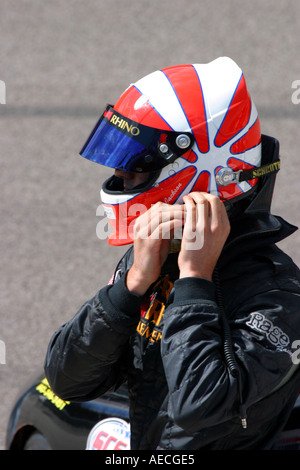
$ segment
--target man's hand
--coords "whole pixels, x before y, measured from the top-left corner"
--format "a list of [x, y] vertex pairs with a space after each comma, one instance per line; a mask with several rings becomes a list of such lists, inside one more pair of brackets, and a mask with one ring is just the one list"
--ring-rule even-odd
[[178, 264], [180, 272], [180, 278], [187, 277], [200, 277], [211, 280], [213, 271], [230, 231], [230, 225], [225, 207], [218, 197], [207, 193], [195, 192], [184, 197], [184, 205], [169, 205], [160, 202], [154, 205], [137, 219], [134, 228], [134, 262], [127, 275], [127, 288], [132, 292], [138, 295], [143, 295], [151, 285], [159, 276], [163, 265], [168, 255], [171, 240], [175, 231], [184, 225], [181, 247], [178, 259]]
[[212, 274], [219, 257], [230, 231], [230, 225], [225, 207], [218, 197], [207, 193], [195, 192], [188, 195], [183, 198], [185, 204], [186, 214], [180, 253], [178, 259], [178, 264], [180, 272], [180, 278], [189, 277], [199, 277], [212, 280]]
[[134, 259], [133, 264], [128, 272], [126, 281], [128, 290], [138, 295], [143, 295], [154, 281], [156, 281], [160, 274], [162, 266], [168, 255], [171, 240], [175, 230], [183, 225], [184, 219], [184, 205], [169, 205], [160, 202], [154, 205], [137, 219], [134, 228]]

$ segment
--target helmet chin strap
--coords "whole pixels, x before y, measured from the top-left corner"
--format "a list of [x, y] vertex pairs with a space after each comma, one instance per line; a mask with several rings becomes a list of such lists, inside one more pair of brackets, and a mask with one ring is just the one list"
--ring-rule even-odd
[[235, 171], [230, 168], [221, 168], [216, 175], [216, 181], [219, 186], [226, 186], [233, 183], [239, 184], [239, 183], [255, 179], [274, 173], [278, 172], [280, 169], [280, 159], [274, 162], [260, 167], [242, 171], [244, 170]]

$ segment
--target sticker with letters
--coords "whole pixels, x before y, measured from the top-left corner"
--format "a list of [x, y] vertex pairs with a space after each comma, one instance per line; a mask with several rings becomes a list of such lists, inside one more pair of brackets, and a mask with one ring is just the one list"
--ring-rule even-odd
[[112, 417], [103, 420], [97, 423], [92, 429], [89, 434], [87, 441], [86, 450], [130, 450], [130, 425], [125, 421], [121, 419]]

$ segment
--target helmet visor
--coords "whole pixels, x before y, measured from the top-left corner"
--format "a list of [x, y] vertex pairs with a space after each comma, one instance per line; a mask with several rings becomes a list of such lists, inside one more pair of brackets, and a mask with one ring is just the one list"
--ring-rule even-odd
[[[92, 161], [109, 167], [121, 169], [126, 171], [143, 172], [158, 170], [162, 168], [190, 149], [192, 142], [192, 137], [191, 133], [181, 133], [170, 131], [165, 131], [142, 125], [123, 116], [108, 105], [93, 130], [87, 141], [80, 152], [80, 155]], [[181, 142], [185, 142], [184, 148]]]

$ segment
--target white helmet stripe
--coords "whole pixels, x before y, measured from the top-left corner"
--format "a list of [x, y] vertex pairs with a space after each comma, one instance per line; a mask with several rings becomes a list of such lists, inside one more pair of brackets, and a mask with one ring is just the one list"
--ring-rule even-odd
[[212, 145], [216, 135], [224, 119], [224, 110], [228, 110], [230, 103], [242, 76], [242, 72], [235, 62], [228, 58], [225, 57], [214, 60], [208, 64], [193, 64], [201, 82], [208, 121], [213, 119], [215, 127], [215, 132], [212, 132], [212, 127], [210, 127], [210, 144]]
[[144, 95], [149, 98], [149, 102], [158, 113], [174, 131], [190, 131], [190, 128], [184, 112], [172, 86], [165, 74], [161, 71], [156, 71], [141, 79], [133, 85]]

